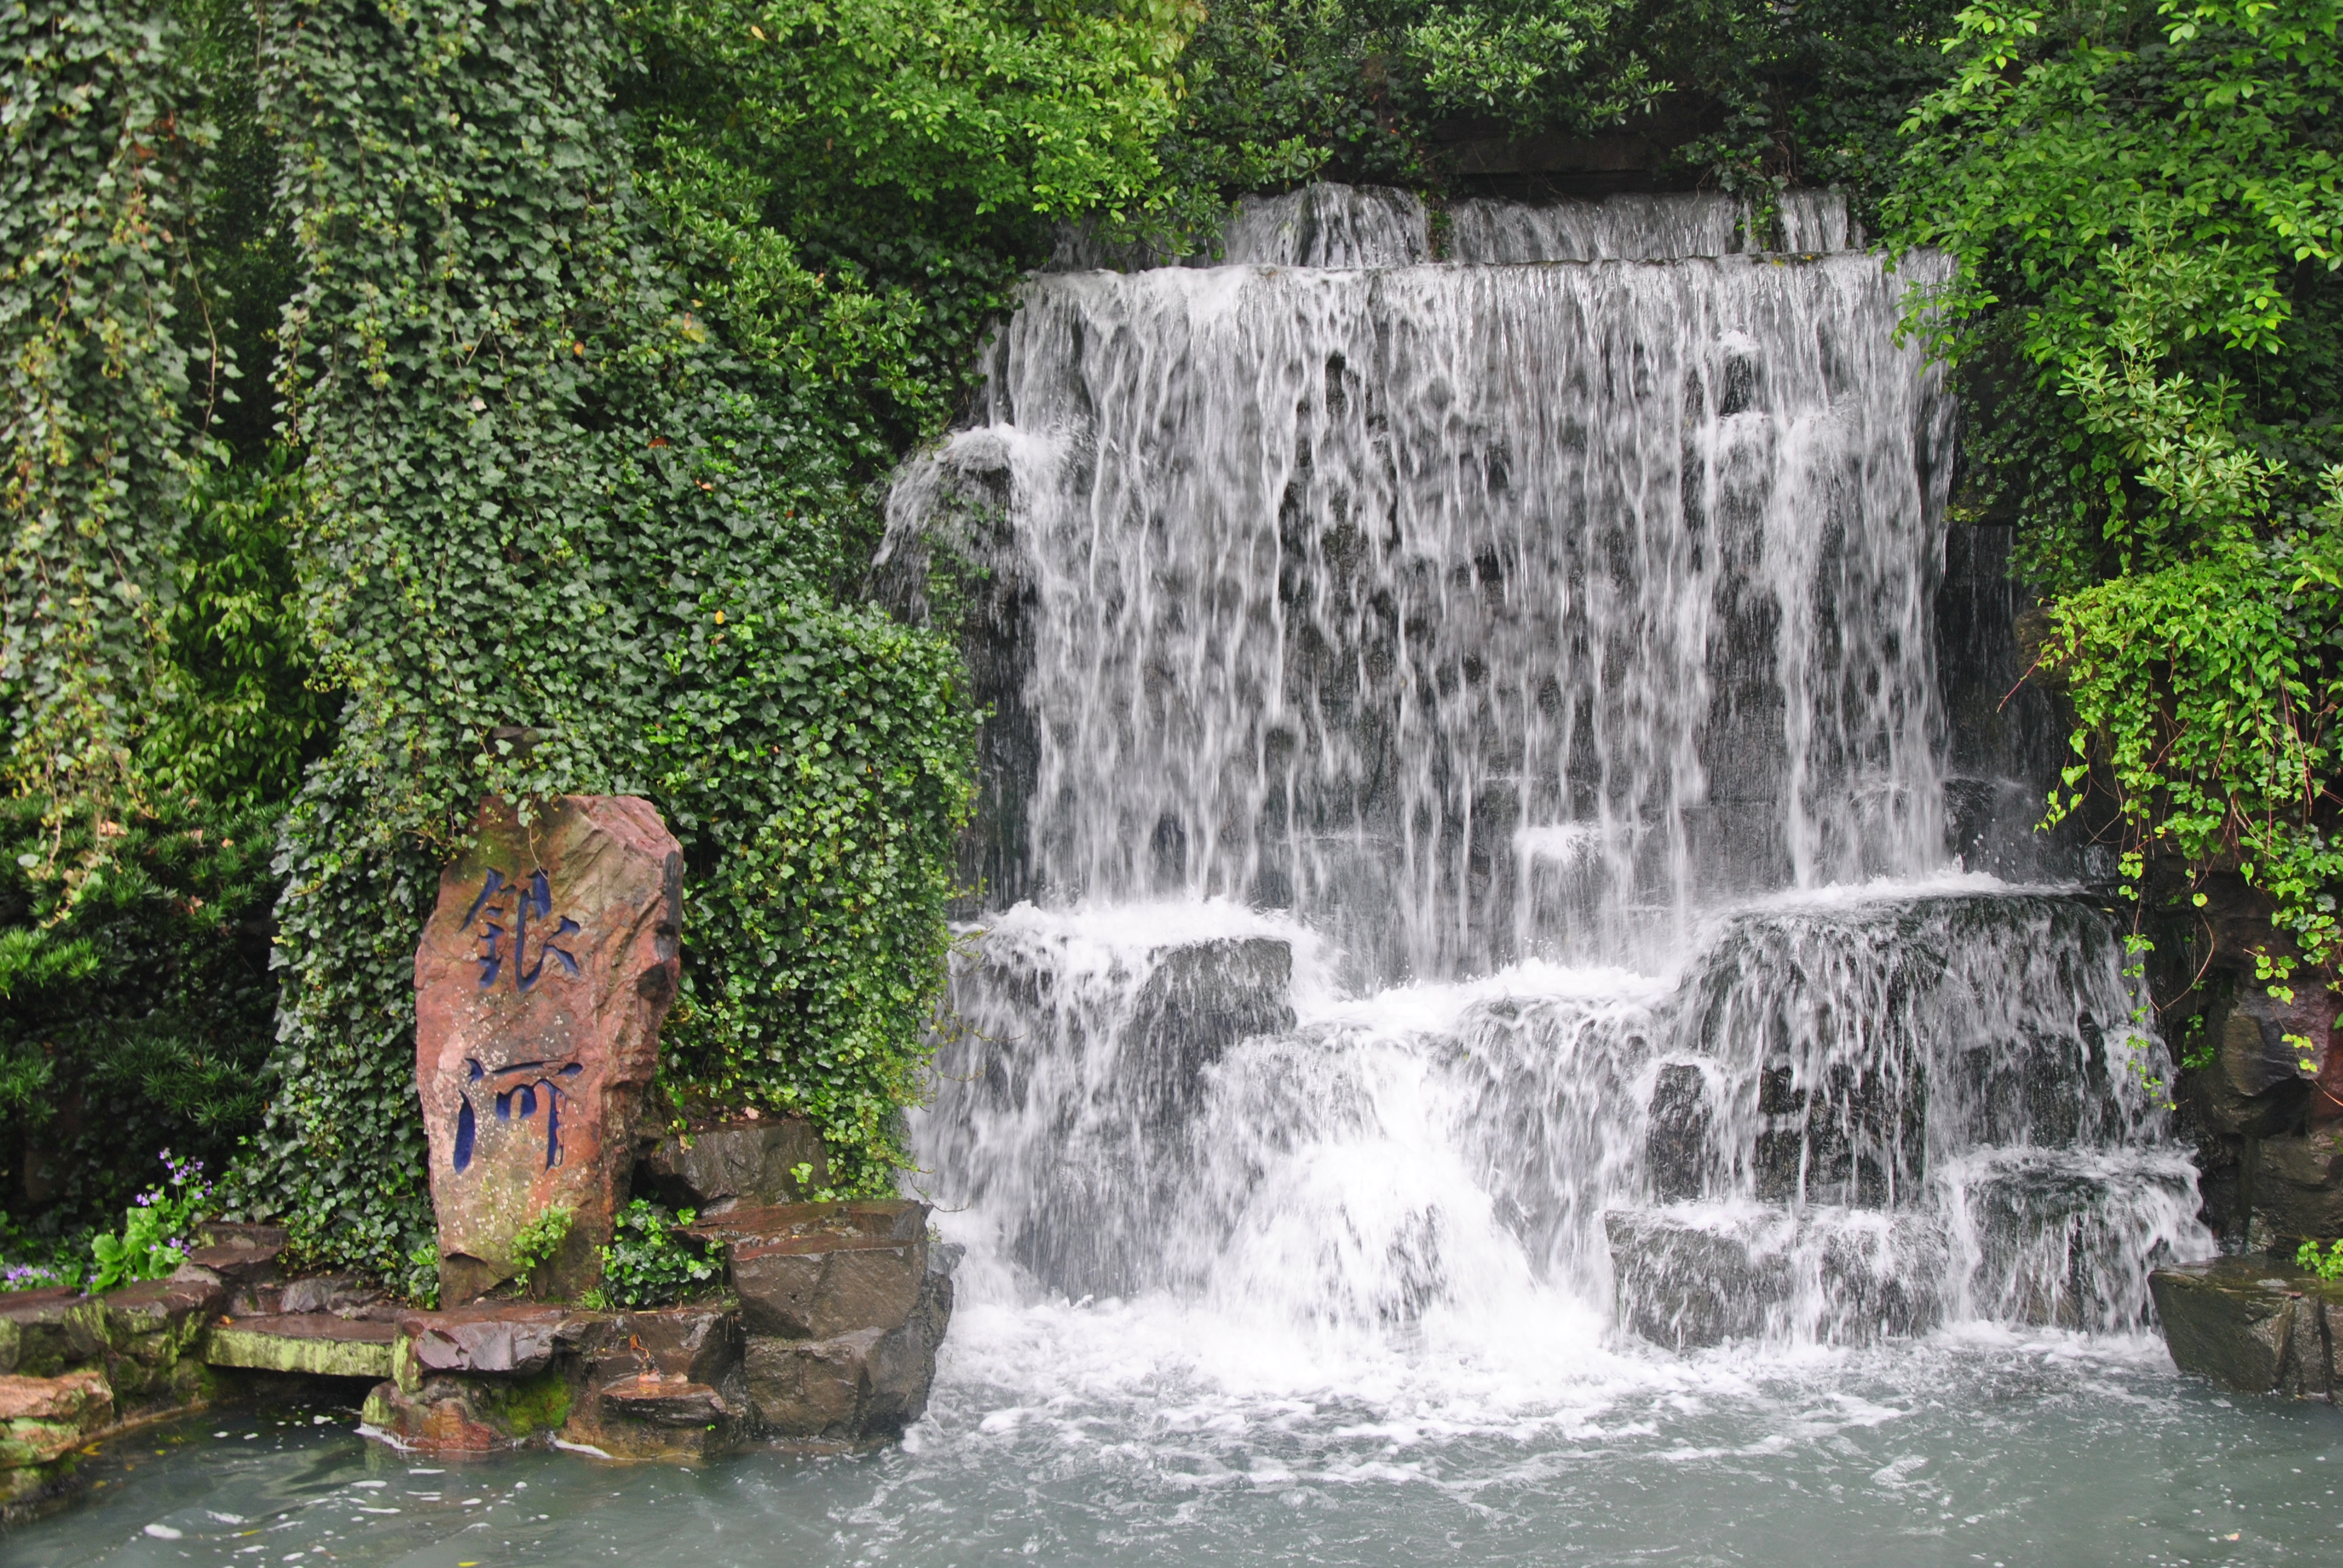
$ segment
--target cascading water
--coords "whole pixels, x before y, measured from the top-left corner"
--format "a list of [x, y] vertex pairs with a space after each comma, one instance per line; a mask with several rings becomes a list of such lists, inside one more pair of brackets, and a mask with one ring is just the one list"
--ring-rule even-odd
[[2028, 830], [2062, 741], [2038, 696], [2005, 702], [2017, 656], [2004, 538], [1942, 515], [1948, 411], [1916, 351], [1893, 344], [1899, 291], [1825, 196], [1785, 204], [1770, 235], [1802, 256], [1752, 253], [1750, 216], [1729, 201], [1644, 196], [1537, 208], [1462, 202], [1436, 226], [1411, 196], [1318, 187], [1245, 206], [1224, 237], [1229, 266], [1043, 276], [997, 344], [971, 423], [895, 487], [884, 589], [962, 625], [986, 724], [970, 923], [917, 1177], [967, 1252], [930, 1415], [895, 1452], [810, 1462], [770, 1452], [682, 1471], [538, 1452], [417, 1466], [318, 1414], [206, 1412], [222, 1442], [125, 1445], [83, 1510], [5, 1539], [25, 1568], [246, 1563], [265, 1540], [287, 1562], [689, 1564], [1197, 1563], [2061, 1563], [2329, 1562], [2343, 1516], [2336, 1412], [2192, 1387], [2140, 1325], [2150, 1259], [2207, 1250], [2189, 1161], [2168, 1140], [2118, 932], [2089, 901], [2038, 885], [2083, 868]]
[[2207, 1250], [2189, 1162], [2165, 1141], [2156, 1044], [2109, 920], [2074, 895], [2011, 890], [1959, 862], [1995, 834], [1994, 801], [2039, 799], [2030, 782], [1947, 777], [1973, 753], [1938, 655], [1951, 407], [1916, 345], [1896, 341], [1905, 289], [1940, 276], [1926, 257], [1892, 275], [1829, 199], [1801, 197], [1775, 220], [1807, 254], [1744, 251], [1750, 215], [1713, 198], [1638, 198], [1539, 209], [1467, 202], [1448, 215], [1441, 262], [1422, 208], [1402, 196], [1320, 187], [1239, 214], [1224, 252], [1246, 264], [1044, 275], [996, 339], [969, 424], [898, 482], [883, 568], [915, 608], [930, 550], [947, 543], [978, 580], [975, 664], [990, 704], [980, 931], [958, 970], [937, 1101], [918, 1127], [928, 1184], [971, 1249], [970, 1290], [997, 1302], [1115, 1298], [1270, 1336], [1321, 1367], [1382, 1358], [1433, 1392], [1527, 1336], [1609, 1356], [1635, 1344], [1851, 1344], [1975, 1321], [2124, 1332], [2145, 1322], [2149, 1260]]

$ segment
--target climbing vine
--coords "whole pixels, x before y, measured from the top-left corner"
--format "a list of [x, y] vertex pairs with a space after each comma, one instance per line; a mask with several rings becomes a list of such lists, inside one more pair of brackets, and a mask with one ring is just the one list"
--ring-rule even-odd
[[2051, 596], [2041, 667], [2062, 683], [2076, 711], [2075, 759], [2048, 811], [2054, 822], [2107, 788], [2125, 832], [2123, 869], [2137, 890], [2154, 860], [2178, 864], [2199, 906], [2207, 876], [2233, 869], [2270, 898], [2281, 941], [2258, 955], [2264, 980], [2283, 982], [2301, 963], [2330, 977], [2343, 951], [2336, 900], [2343, 890], [2336, 723], [2343, 689], [2343, 446], [2334, 417], [2343, 371], [2343, 206], [2335, 201], [2343, 7], [2215, 0], [2052, 7], [1991, 0], [1959, 14], [1955, 76], [1914, 114], [1906, 186], [1890, 205], [1904, 243], [1948, 248], [1961, 264], [1950, 286], [1918, 301], [1916, 319], [1967, 376], [1978, 420], [1969, 507], [2016, 521], [2033, 578]]
[[897, 1116], [916, 1095], [920, 1030], [940, 979], [949, 845], [964, 807], [967, 729], [948, 648], [829, 598], [844, 568], [840, 534], [859, 504], [839, 443], [789, 386], [719, 341], [661, 256], [610, 97], [619, 57], [613, 15], [598, 4], [454, 1], [387, 12], [361, 0], [312, 0], [272, 35], [267, 101], [282, 138], [305, 284], [287, 313], [281, 379], [290, 433], [306, 457], [294, 519], [310, 647], [344, 699], [335, 750], [310, 771], [283, 839], [279, 944], [287, 981], [277, 1092], [256, 1157], [236, 1174], [246, 1206], [283, 1213], [308, 1257], [398, 1273], [427, 1232], [422, 1142], [414, 1111], [412, 949], [443, 861], [484, 794], [645, 793], [664, 809], [687, 850], [684, 998], [670, 1030], [669, 1083], [809, 1114], [851, 1191], [885, 1190], [901, 1156]]
[[161, 678], [179, 502], [196, 462], [195, 443], [182, 425], [189, 356], [172, 328], [187, 206], [184, 168], [190, 141], [203, 132], [175, 116], [176, 71], [170, 30], [161, 19], [126, 8], [35, 3], [0, 4], [0, 67], [9, 86], [0, 129], [0, 693], [9, 718], [0, 772], [12, 790], [42, 795], [57, 830], [73, 809], [136, 793], [136, 754], [150, 694]]

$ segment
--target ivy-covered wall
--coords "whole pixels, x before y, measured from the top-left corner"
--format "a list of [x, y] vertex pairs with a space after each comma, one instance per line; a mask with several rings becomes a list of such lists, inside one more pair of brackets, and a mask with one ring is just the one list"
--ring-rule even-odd
[[[634, 790], [656, 800], [688, 849], [685, 992], [666, 1031], [669, 1104], [679, 1116], [756, 1105], [815, 1120], [844, 1191], [888, 1185], [940, 969], [973, 722], [951, 649], [860, 602], [886, 473], [961, 406], [980, 337], [1068, 217], [1132, 237], [1199, 237], [1233, 194], [1326, 176], [1535, 195], [1594, 138], [1643, 138], [1636, 180], [1746, 192], [1839, 183], [1893, 243], [1953, 249], [1963, 281], [1913, 317], [1957, 364], [1968, 407], [1959, 506], [2018, 531], [2047, 611], [2045, 664], [2075, 708], [2075, 791], [2109, 793], [2154, 919], [2184, 920], [2214, 881], [2248, 884], [2279, 921], [2272, 983], [2331, 982], [2338, 930], [2338, 491], [2337, 6], [2208, 0], [133, 0], [109, 8], [0, 2], [0, 654], [9, 865], [0, 890], [0, 1144], [8, 1227], [61, 1236], [117, 1207], [164, 1146], [235, 1161], [237, 1201], [290, 1221], [311, 1260], [399, 1274], [428, 1231], [411, 1078], [411, 955], [439, 866], [485, 791]], [[96, 1116], [131, 1131], [111, 1165], [82, 1132]]]

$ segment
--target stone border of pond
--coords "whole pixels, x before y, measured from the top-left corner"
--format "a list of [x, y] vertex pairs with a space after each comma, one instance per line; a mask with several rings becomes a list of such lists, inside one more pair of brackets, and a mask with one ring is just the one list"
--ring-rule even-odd
[[277, 1277], [286, 1235], [273, 1227], [213, 1224], [175, 1275], [95, 1296], [63, 1288], [0, 1295], [0, 1522], [15, 1523], [68, 1503], [77, 1493], [76, 1462], [97, 1442], [170, 1415], [262, 1393], [294, 1380], [337, 1379], [363, 1406], [361, 1432], [410, 1452], [480, 1453], [537, 1442], [612, 1461], [698, 1462], [756, 1443], [839, 1451], [894, 1440], [922, 1415], [952, 1304], [952, 1250], [930, 1244], [926, 1203], [891, 1201], [746, 1204], [693, 1226], [694, 1235], [728, 1253], [733, 1288], [710, 1301], [643, 1310], [602, 1312], [518, 1299], [481, 1302], [441, 1311], [417, 1311], [349, 1276]]

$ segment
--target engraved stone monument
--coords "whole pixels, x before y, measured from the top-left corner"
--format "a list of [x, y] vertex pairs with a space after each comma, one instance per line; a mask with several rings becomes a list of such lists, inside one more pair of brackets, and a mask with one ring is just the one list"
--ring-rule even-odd
[[459, 1304], [520, 1273], [512, 1244], [525, 1224], [556, 1208], [571, 1211], [571, 1228], [557, 1253], [536, 1270], [535, 1283], [564, 1298], [593, 1282], [626, 1187], [644, 1094], [656, 1068], [658, 1034], [679, 983], [681, 851], [653, 807], [639, 798], [568, 796], [539, 803], [526, 824], [507, 800], [483, 801], [472, 846], [444, 870], [437, 901], [417, 954], [417, 1073], [429, 1143], [431, 1191], [438, 1224], [443, 1302]]

